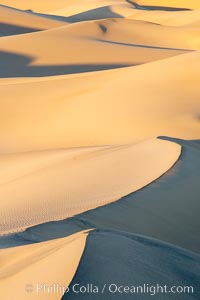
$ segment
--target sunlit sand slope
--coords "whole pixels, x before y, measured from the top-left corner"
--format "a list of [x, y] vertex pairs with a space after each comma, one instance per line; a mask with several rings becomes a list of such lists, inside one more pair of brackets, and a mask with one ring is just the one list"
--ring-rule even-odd
[[21, 233], [0, 237], [0, 247], [2, 248], [48, 240], [66, 236], [84, 229], [95, 228], [108, 228], [141, 234], [159, 239], [198, 253], [200, 248], [199, 231], [199, 216], [200, 204], [199, 200], [200, 188], [199, 182], [200, 174], [200, 141], [189, 141], [176, 139], [172, 139], [168, 137], [162, 137], [162, 139], [171, 140], [181, 145], [182, 149], [182, 153], [175, 165], [171, 169], [149, 185], [136, 192], [130, 194], [117, 201], [101, 207], [88, 211], [67, 219], [54, 222], [48, 222], [32, 227]]
[[73, 151], [68, 150], [52, 151], [52, 154], [45, 151], [42, 153], [37, 154], [32, 153], [9, 156], [5, 155], [1, 155], [1, 181], [0, 198], [2, 199], [0, 205], [0, 222], [1, 234], [18, 231], [31, 226], [53, 220], [63, 219], [84, 211], [91, 209], [116, 200], [132, 192], [141, 188], [154, 180], [171, 168], [178, 158], [180, 154], [180, 146], [170, 142], [153, 139], [134, 145], [128, 145], [82, 149]]
[[138, 5], [149, 6], [150, 6], [150, 8], [154, 6], [155, 8], [158, 7], [158, 8], [163, 7], [163, 9], [166, 8], [180, 8], [185, 9], [183, 8], [192, 9], [196, 9], [200, 8], [200, 4], [198, 0], [160, 0], [138, 0], [134, 1], [130, 0], [130, 2], [137, 3]]
[[200, 52], [194, 52], [139, 66], [104, 72], [95, 72], [86, 76], [66, 76], [49, 79], [45, 78], [37, 81], [30, 79], [18, 84], [9, 84], [10, 80], [0, 85], [0, 92], [2, 96], [0, 100], [0, 118], [1, 152], [29, 151], [36, 150], [79, 146], [130, 143], [134, 141], [159, 135], [174, 136], [189, 139], [199, 138], [200, 126], [199, 118], [200, 108], [199, 96], [200, 88], [199, 82], [200, 72]]
[[101, 1], [95, 0], [84, 0], [84, 2], [81, 0], [76, 0], [76, 3], [72, 0], [67, 1], [65, 0], [56, 0], [58, 1], [50, 0], [46, 1], [34, 0], [17, 0], [19, 1], [11, 0], [1, 0], [1, 4], [7, 5], [21, 9], [31, 9], [37, 12], [50, 13], [60, 12], [61, 14], [65, 11], [69, 10], [71, 14], [79, 13], [85, 11], [93, 9], [100, 7], [105, 7], [110, 5], [114, 5], [127, 4], [127, 2], [134, 7], [150, 9], [165, 10], [169, 8], [180, 9], [196, 9], [200, 8], [200, 4], [198, 0], [141, 0], [131, 1], [133, 0], [128, 1], [122, 0], [105, 0]]
[[61, 22], [38, 16], [25, 12], [13, 9], [8, 7], [2, 6], [0, 4], [0, 36], [4, 36], [25, 33], [53, 28], [67, 24], [65, 22]]
[[[32, 245], [19, 247], [5, 250], [1, 250], [0, 255], [1, 264], [0, 285], [0, 293], [3, 297], [4, 300], [12, 300], [17, 294], [17, 299], [23, 300], [32, 299], [36, 299], [37, 297], [42, 300], [50, 299], [51, 300], [61, 300], [63, 289], [56, 288], [56, 284], [67, 287], [70, 283], [76, 271], [84, 249], [87, 235], [85, 232], [81, 232], [66, 238], [59, 239]], [[52, 292], [44, 287], [42, 289], [41, 285], [54, 286]]]
[[[2, 0], [0, 6], [0, 298], [4, 300], [74, 300], [101, 300], [148, 299], [153, 293], [126, 294], [108, 292], [108, 283], [127, 286], [185, 286], [192, 288], [189, 293], [159, 293], [155, 297], [161, 300], [199, 300], [200, 255], [194, 253], [200, 251], [199, 231], [200, 123], [200, 0], [16, 0]], [[76, 294], [71, 290], [74, 284], [86, 285], [91, 283], [101, 288], [99, 294], [87, 293]], [[65, 296], [61, 295], [70, 284], [70, 291]]]
[[81, 0], [76, 0], [76, 2], [73, 1], [75, 0], [56, 0], [58, 1], [50, 0], [46, 1], [34, 0], [18, 0], [17, 2], [13, 0], [2, 0], [1, 3], [2, 4], [10, 6], [17, 8], [26, 10], [30, 9], [36, 12], [40, 12], [50, 14], [64, 15], [62, 14], [72, 15], [100, 8], [106, 8], [113, 5], [127, 5], [127, 2], [124, 0], [104, 0], [100, 1], [96, 0], [84, 0], [84, 2]]
[[[0, 252], [0, 299], [34, 300], [97, 299], [102, 299], [102, 293], [77, 295], [71, 291], [62, 297], [65, 287], [75, 284], [95, 284], [100, 288], [109, 283], [128, 286], [141, 284], [171, 286], [193, 286], [194, 293], [170, 294], [172, 300], [199, 300], [199, 284], [200, 256], [190, 251], [199, 252], [200, 247], [199, 240], [199, 142], [185, 139], [200, 139], [200, 0], [45, 0], [2, 0], [0, 7]], [[125, 297], [120, 293], [112, 294], [105, 290], [103, 300], [121, 300]], [[53, 292], [43, 291], [41, 284], [48, 286], [59, 284]], [[150, 295], [136, 294], [136, 298], [146, 299]], [[158, 299], [169, 299], [168, 295], [162, 294]], [[133, 294], [126, 294], [126, 299], [133, 299]]]
[[191, 30], [194, 26], [194, 30], [196, 26], [200, 26], [200, 9], [196, 10], [184, 11], [178, 11], [171, 13], [173, 12], [167, 11], [157, 11], [141, 10], [135, 9], [131, 12], [133, 13], [128, 18], [130, 19], [148, 21], [146, 22], [151, 22], [155, 23], [159, 25], [175, 26], [179, 26], [190, 27]]
[[51, 18], [57, 18], [64, 17], [64, 19], [69, 21], [70, 23], [83, 21], [90, 20], [104, 19], [111, 18], [122, 18], [129, 17], [132, 13], [135, 7], [127, 1], [122, 0], [100, 1], [92, 0], [94, 1], [88, 0], [90, 1], [78, 1], [75, 3], [72, 1], [66, 3], [65, 7], [59, 9], [53, 10], [49, 12]]
[[[185, 28], [178, 28], [160, 27], [154, 24], [140, 21], [121, 19], [112, 19], [110, 20], [81, 22], [63, 27], [45, 31], [9, 37], [5, 37], [0, 40], [0, 58], [2, 61], [2, 68], [0, 71], [0, 77], [27, 77], [67, 74], [109, 69], [118, 67], [141, 64], [165, 58], [182, 54], [190, 51], [199, 49], [199, 36], [197, 31]], [[160, 36], [159, 40], [155, 37]], [[140, 35], [137, 34], [140, 30]]]

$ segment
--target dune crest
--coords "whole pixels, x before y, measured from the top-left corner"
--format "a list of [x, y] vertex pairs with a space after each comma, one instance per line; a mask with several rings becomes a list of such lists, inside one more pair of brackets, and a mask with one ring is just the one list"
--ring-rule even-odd
[[[129, 294], [118, 292], [112, 294], [107, 290], [105, 294], [75, 293], [71, 288], [74, 283], [87, 285], [93, 282], [102, 288], [111, 282], [126, 286], [134, 284], [140, 287], [146, 282], [149, 287], [168, 286], [179, 287], [177, 293], [169, 289], [172, 300], [199, 300], [198, 293], [200, 262], [199, 224], [200, 126], [200, 0], [2, 0], [0, 7], [0, 300], [59, 300], [69, 299], [102, 300], [147, 299], [150, 293]], [[156, 293], [158, 299], [168, 299], [168, 291]], [[190, 285], [194, 290], [181, 293], [179, 289]], [[63, 295], [68, 286], [71, 290]]]
[[[92, 148], [80, 151], [75, 150], [74, 156], [66, 150], [64, 155], [64, 150], [56, 153], [48, 154], [50, 160], [47, 161], [45, 150], [41, 155], [30, 154], [23, 156], [19, 153], [19, 161], [13, 165], [7, 157], [7, 164], [4, 160], [6, 158], [5, 154], [1, 159], [1, 165], [3, 162], [2, 176], [2, 180], [8, 179], [2, 183], [0, 190], [0, 198], [4, 200], [0, 202], [0, 234], [5, 234], [22, 230], [28, 227], [53, 220], [63, 219], [79, 213], [114, 201], [130, 193], [139, 189], [148, 184], [160, 176], [173, 166], [180, 154], [181, 149], [179, 145], [166, 141], [156, 139], [152, 139], [133, 145], [128, 145]], [[43, 163], [40, 156], [44, 156], [44, 161]], [[37, 215], [33, 212], [37, 211]]]
[[63, 22], [50, 19], [25, 12], [24, 11], [16, 10], [12, 8], [0, 5], [0, 35], [2, 36], [6, 36], [31, 32], [45, 30], [65, 25], [67, 23]]
[[[139, 66], [103, 72], [96, 72], [86, 75], [56, 77], [50, 81], [49, 78], [36, 80], [26, 79], [22, 82], [11, 84], [12, 80], [0, 85], [0, 92], [2, 96], [0, 100], [0, 117], [1, 153], [10, 152], [33, 151], [45, 149], [116, 144], [131, 143], [143, 139], [163, 135], [188, 139], [198, 139], [200, 130], [199, 114], [200, 110], [199, 93], [200, 59], [200, 51], [161, 60]], [[187, 72], [182, 71], [187, 68]], [[144, 82], [146, 89], [143, 88]]]
[[[4, 295], [4, 300], [10, 300], [16, 295], [20, 300], [33, 299], [35, 300], [38, 296], [42, 300], [50, 299], [51, 300], [61, 300], [63, 289], [59, 289], [59, 287], [68, 287], [73, 278], [79, 264], [86, 243], [87, 233], [83, 231], [69, 237], [50, 241], [37, 244], [18, 247], [10, 249], [1, 250], [0, 255], [1, 263], [0, 286], [0, 291], [1, 295]], [[49, 287], [49, 286], [53, 286], [52, 291]], [[44, 285], [46, 285], [46, 291]]]

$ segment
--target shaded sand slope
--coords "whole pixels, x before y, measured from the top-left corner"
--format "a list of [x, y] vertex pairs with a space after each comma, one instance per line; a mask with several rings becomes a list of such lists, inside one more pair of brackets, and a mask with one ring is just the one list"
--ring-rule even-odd
[[[142, 236], [109, 230], [97, 230], [91, 232], [88, 237], [85, 250], [76, 274], [71, 284], [71, 287], [76, 284], [87, 286], [88, 281], [96, 284], [102, 291], [104, 284], [108, 284], [104, 291], [103, 298], [101, 292], [97, 294], [82, 294], [78, 296], [80, 300], [99, 299], [111, 300], [120, 299], [148, 299], [153, 296], [147, 293], [129, 294], [126, 293], [122, 294], [118, 292], [113, 294], [108, 292], [108, 285], [112, 283], [121, 286], [143, 286], [143, 284], [156, 285], [166, 286], [170, 288], [173, 286], [193, 286], [195, 293], [169, 294], [159, 293], [153, 297], [157, 299], [168, 299], [181, 300], [198, 299], [199, 295], [199, 283], [200, 261], [200, 256], [168, 244]], [[61, 299], [77, 299], [77, 294], [70, 292]], [[152, 294], [155, 291], [151, 290]]]
[[[19, 299], [60, 300], [62, 293], [34, 293], [36, 283], [67, 285], [94, 283], [101, 288], [106, 283], [114, 283], [126, 286], [148, 284], [193, 286], [194, 293], [170, 294], [170, 298], [177, 300], [199, 299], [199, 288], [200, 256], [192, 252], [200, 252], [199, 230], [200, 158], [200, 84], [200, 21], [200, 0], [102, 0], [45, 0], [2, 0], [1, 4], [15, 7], [11, 8], [0, 5], [0, 35], [6, 35], [0, 38], [0, 189], [0, 293], [4, 300]], [[149, 295], [111, 294], [106, 290], [104, 294], [80, 294], [78, 299], [149, 299]], [[77, 298], [76, 294], [70, 292], [61, 300]], [[159, 294], [157, 298], [161, 300], [169, 300], [169, 294]], [[173, 136], [171, 138], [163, 137], [155, 138], [160, 135]], [[93, 232], [87, 233], [90, 228], [96, 228]], [[181, 140], [174, 137], [197, 140]]]
[[[186, 29], [162, 28], [153, 24], [137, 21], [121, 19], [112, 19], [114, 20], [91, 21], [69, 25], [51, 30], [23, 35], [2, 38], [0, 41], [0, 58], [2, 61], [2, 67], [0, 71], [0, 77], [26, 77], [54, 75], [85, 72], [113, 68], [130, 65], [136, 65], [173, 56], [185, 53], [190, 50], [195, 50], [199, 49], [199, 37], [198, 32]], [[158, 35], [161, 37], [159, 43], [155, 39]], [[138, 29], [141, 33], [138, 37]], [[23, 48], [19, 45], [23, 44]]]
[[200, 207], [199, 200], [200, 188], [199, 184], [200, 174], [200, 141], [186, 141], [175, 139], [171, 140], [179, 143], [182, 147], [182, 154], [175, 166], [163, 176], [141, 190], [131, 194], [114, 203], [89, 211], [69, 219], [63, 221], [46, 223], [29, 229], [22, 233], [0, 238], [1, 247], [7, 247], [51, 239], [68, 235], [86, 228], [111, 228], [145, 235], [166, 241], [193, 251], [200, 252], [199, 231], [199, 211]]
[[148, 184], [160, 176], [170, 168], [171, 168], [180, 155], [180, 148], [177, 144], [166, 141], [153, 139], [134, 145], [130, 145], [103, 147], [92, 149], [75, 151], [73, 156], [70, 150], [52, 152], [52, 154], [45, 151], [39, 154], [23, 154], [15, 155], [14, 159], [10, 160], [10, 156], [4, 155], [0, 156], [0, 164], [2, 165], [0, 197], [2, 199], [0, 203], [0, 234], [4, 234], [18, 231], [44, 222], [66, 218], [74, 215], [116, 200]]
[[14, 35], [17, 34], [26, 33], [30, 32], [43, 30], [53, 28], [60, 26], [65, 25], [65, 23], [41, 17], [28, 13], [0, 5], [0, 36]]
[[[17, 296], [17, 299], [23, 300], [26, 299], [36, 299], [37, 297], [42, 300], [44, 299], [57, 300], [61, 299], [62, 295], [60, 292], [43, 292], [37, 293], [36, 286], [44, 283], [48, 286], [59, 283], [62, 286], [68, 286], [70, 283], [76, 271], [84, 249], [87, 235], [85, 232], [81, 232], [69, 237], [27, 246], [3, 250], [0, 253], [1, 266], [0, 283], [0, 292], [4, 300], [10, 300]], [[34, 290], [31, 290], [31, 284]]]
[[158, 135], [175, 136], [188, 139], [198, 139], [200, 130], [199, 114], [200, 110], [199, 94], [200, 90], [199, 80], [200, 74], [200, 52], [193, 52], [139, 66], [104, 72], [96, 72], [87, 75], [55, 77], [50, 80], [46, 78], [38, 81], [25, 79], [22, 83], [11, 84], [13, 80], [0, 84], [0, 92], [2, 96], [0, 100], [0, 118], [1, 152], [30, 151], [45, 149], [81, 146], [130, 143], [136, 141]]
[[[111, 18], [125, 18], [132, 14], [134, 7], [129, 3], [123, 0], [121, 1], [115, 0], [117, 1], [93, 1], [85, 2], [87, 1], [76, 3], [75, 6], [73, 2], [71, 6], [68, 1], [68, 5], [64, 8], [53, 11], [50, 12], [49, 17], [53, 19], [61, 19], [65, 20], [70, 23], [79, 22], [90, 20], [106, 19]], [[39, 13], [44, 16], [47, 14], [43, 14]]]

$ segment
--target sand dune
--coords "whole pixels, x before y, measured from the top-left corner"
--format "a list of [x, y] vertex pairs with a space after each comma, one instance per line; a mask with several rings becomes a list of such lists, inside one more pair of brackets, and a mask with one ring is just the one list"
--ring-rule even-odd
[[140, 20], [156, 23], [160, 25], [175, 26], [184, 26], [192, 28], [198, 26], [200, 26], [200, 20], [199, 22], [200, 14], [200, 10], [182, 11], [173, 12], [173, 15], [171, 12], [167, 11], [157, 11], [141, 10], [135, 9], [132, 11], [132, 15], [129, 16], [129, 19]]
[[12, 0], [2, 0], [1, 3], [2, 4], [10, 6], [21, 9], [26, 10], [30, 9], [36, 12], [47, 13], [52, 14], [63, 15], [67, 14], [68, 15], [74, 15], [83, 12], [102, 7], [106, 7], [112, 5], [128, 4], [127, 3], [127, 2], [123, 0], [105, 0], [101, 1], [95, 0], [84, 0], [84, 4], [82, 0], [76, 0], [75, 4], [73, 0], [59, 0], [57, 1], [51, 0], [47, 2], [42, 1], [28, 0], [29, 1], [23, 0], [18, 0], [17, 2]]
[[180, 247], [199, 253], [200, 244], [199, 237], [199, 209], [200, 205], [199, 201], [200, 185], [199, 187], [200, 167], [200, 162], [199, 158], [200, 152], [200, 141], [188, 141], [163, 137], [161, 138], [174, 141], [182, 146], [182, 153], [177, 162], [168, 172], [152, 183], [140, 190], [124, 197], [117, 201], [112, 203], [58, 222], [50, 222], [30, 228], [20, 234], [16, 234], [9, 236], [4, 236], [0, 237], [0, 244], [2, 248], [31, 243], [38, 241], [38, 242], [65, 236], [84, 229], [95, 228], [108, 228], [141, 234], [171, 243]]
[[65, 17], [64, 19], [69, 22], [71, 23], [90, 20], [106, 19], [111, 18], [123, 18], [127, 17], [132, 14], [134, 7], [127, 1], [121, 0], [123, 1], [117, 0], [112, 1], [106, 0], [108, 1], [96, 1], [80, 2], [76, 2], [75, 6], [74, 3], [69, 4], [71, 3], [68, 2], [65, 8], [60, 9], [53, 11], [50, 12], [51, 19], [57, 17], [55, 18]]
[[84, 229], [95, 228], [108, 228], [141, 234], [162, 240], [198, 253], [200, 247], [199, 234], [199, 209], [200, 205], [199, 200], [200, 188], [199, 184], [200, 170], [200, 162], [199, 158], [200, 152], [200, 141], [188, 141], [176, 139], [172, 139], [168, 137], [161, 137], [164, 139], [171, 140], [181, 145], [182, 149], [182, 153], [177, 162], [168, 172], [152, 183], [140, 190], [124, 197], [118, 201], [112, 203], [58, 222], [50, 222], [30, 228], [19, 234], [0, 237], [0, 246], [3, 248], [29, 243], [38, 242], [65, 236]]
[[[77, 295], [71, 292], [62, 297], [61, 291], [36, 294], [36, 284], [71, 286], [76, 283], [85, 285], [91, 282], [101, 287], [110, 282], [125, 286], [149, 284], [194, 286], [195, 293], [169, 294], [173, 300], [198, 300], [199, 255], [189, 251], [199, 252], [199, 188], [200, 164], [199, 158], [200, 140], [200, 4], [199, 0], [45, 0], [2, 0], [0, 7], [0, 252], [0, 296], [3, 300], [52, 299], [102, 299], [102, 294], [85, 294]], [[103, 299], [133, 299], [133, 294], [112, 294], [105, 292]], [[168, 300], [169, 295], [161, 293], [157, 298]], [[138, 294], [137, 299], [147, 299], [150, 295]]]
[[[31, 226], [52, 220], [62, 219], [116, 200], [123, 196], [143, 187], [160, 176], [170, 168], [178, 158], [180, 154], [180, 147], [176, 144], [155, 139], [139, 143], [135, 145], [104, 147], [93, 149], [75, 151], [74, 155], [69, 151], [58, 151], [52, 154], [44, 152], [40, 154], [19, 154], [19, 158], [14, 156], [17, 161], [14, 165], [9, 157], [4, 155], [0, 158], [3, 165], [1, 176], [3, 180], [0, 191], [0, 198], [3, 199], [0, 204], [1, 235], [2, 234], [18, 231]], [[146, 176], [141, 176], [147, 168]], [[42, 155], [44, 158], [44, 163], [42, 160]], [[33, 212], [37, 211], [37, 215]]]
[[[75, 5], [74, 2], [70, 1], [65, 2], [65, 6], [54, 10], [49, 11], [45, 9], [47, 2], [45, 5], [44, 10], [36, 8], [37, 9], [31, 10], [28, 9], [24, 12], [28, 12], [34, 15], [43, 17], [48, 18], [53, 20], [57, 20], [71, 23], [92, 20], [111, 18], [123, 18], [129, 16], [132, 12], [134, 7], [129, 3], [123, 0], [122, 1], [118, 0], [104, 1], [93, 1], [84, 1], [84, 3], [81, 1], [76, 1]], [[36, 5], [37, 7], [37, 2]]]
[[[65, 1], [67, 0], [58, 0], [56, 1], [52, 0], [48, 0], [48, 2], [31, 0], [25, 1], [27, 0], [18, 0], [17, 2], [13, 0], [1, 0], [1, 4], [10, 6], [21, 9], [31, 9], [37, 12], [43, 12], [48, 13], [57, 12], [69, 9], [71, 14], [72, 14], [87, 10], [114, 4], [115, 5], [126, 3], [127, 1], [123, 0], [105, 0], [101, 1], [93, 0], [84, 0], [84, 4], [82, 0], [76, 0], [75, 4], [73, 0]], [[200, 8], [199, 0], [172, 0], [174, 1], [166, 0], [139, 0], [133, 1], [131, 0], [127, 2], [132, 4], [134, 7], [140, 5], [151, 9], [152, 8], [158, 9], [161, 8], [165, 9], [166, 8], [194, 9]]]
[[[154, 48], [158, 50], [160, 48], [163, 52], [167, 52], [165, 50], [200, 50], [200, 43], [199, 32], [194, 25], [194, 29], [190, 26], [176, 26], [176, 28], [169, 26], [159, 26], [153, 23], [144, 21], [125, 19], [119, 19], [111, 18], [113, 19], [98, 20], [95, 22], [85, 22], [57, 29], [49, 33], [62, 35], [66, 34], [67, 36], [75, 38], [75, 37], [88, 40], [96, 40], [100, 42], [110, 42], [118, 44], [119, 46], [126, 45], [144, 48], [146, 47], [149, 52]], [[158, 35], [160, 39], [157, 39]], [[159, 59], [159, 53], [157, 53]], [[172, 56], [174, 55], [172, 51]]]
[[51, 0], [47, 2], [42, 1], [28, 0], [29, 1], [23, 0], [16, 1], [10, 0], [2, 0], [1, 3], [2, 4], [6, 5], [20, 9], [26, 10], [30, 9], [35, 11], [46, 12], [57, 9], [61, 8], [66, 7], [66, 0], [59, 0], [57, 1]]
[[[94, 299], [94, 294], [88, 293], [78, 295], [72, 292], [73, 285], [86, 286], [90, 282], [101, 288], [104, 280], [110, 284], [115, 277], [115, 284], [135, 287], [143, 285], [141, 282], [149, 286], [165, 286], [169, 289], [173, 286], [178, 286], [197, 287], [199, 269], [200, 265], [199, 255], [193, 253], [166, 243], [143, 236], [112, 230], [96, 230], [89, 232], [88, 236], [85, 232], [80, 232], [67, 238], [59, 239], [41, 243], [3, 250], [0, 253], [1, 263], [0, 290], [5, 300], [11, 300], [16, 294], [21, 300], [28, 299], [49, 299], [54, 300], [61, 299], [63, 289], [69, 285], [69, 292], [63, 296], [63, 300], [68, 298], [73, 299], [79, 297], [82, 299]], [[194, 289], [194, 293], [177, 293], [170, 298], [178, 300], [198, 299], [198, 290]], [[108, 285], [104, 295], [104, 299], [122, 299], [119, 293], [112, 294], [108, 292]], [[126, 294], [126, 299], [132, 299], [133, 293]], [[95, 299], [102, 299], [102, 294], [95, 294]], [[53, 284], [56, 285], [49, 293], [47, 288]], [[39, 287], [44, 284], [46, 285], [46, 293]], [[146, 271], [150, 269], [154, 272], [150, 273]], [[151, 294], [155, 293], [155, 290], [151, 289]], [[115, 271], [120, 269], [120, 273]], [[175, 266], [176, 272], [173, 271]]]
[[198, 0], [172, 0], [174, 1], [168, 0], [135, 0], [137, 1], [132, 1], [130, 2], [135, 2], [140, 5], [153, 7], [153, 6], [157, 7], [172, 8], [180, 8], [184, 9], [185, 8], [192, 9], [196, 9], [200, 8], [200, 4]]
[[[91, 71], [114, 68], [122, 66], [136, 65], [185, 53], [188, 51], [199, 49], [199, 37], [195, 31], [185, 29], [161, 28], [153, 24], [144, 23], [140, 21], [120, 20], [116, 20], [94, 21], [74, 24], [51, 30], [23, 35], [2, 38], [0, 42], [0, 47], [1, 51], [0, 56], [3, 64], [0, 73], [0, 77], [10, 77], [39, 76], [56, 75]], [[152, 42], [158, 34], [162, 36], [162, 32], [167, 36], [162, 38], [157, 42]], [[169, 40], [169, 35], [173, 36], [171, 42]], [[138, 30], [142, 32], [138, 38]], [[23, 43], [23, 48], [19, 47]]]
[[[2, 97], [0, 101], [0, 114], [1, 152], [15, 152], [80, 146], [131, 143], [148, 137], [163, 135], [191, 139], [199, 138], [200, 127], [198, 115], [200, 110], [199, 95], [199, 62], [200, 52], [195, 52], [139, 66], [111, 71], [95, 73], [84, 76], [61, 77], [54, 80], [36, 81], [14, 84], [6, 84], [0, 85], [0, 90]], [[142, 89], [144, 82], [146, 89]], [[187, 69], [187, 73], [182, 71]]]
[[0, 5], [0, 35], [3, 36], [25, 33], [36, 31], [44, 30], [57, 27], [60, 26], [65, 25], [65, 23], [38, 16], [28, 13]]
[[[159, 299], [188, 300], [198, 299], [199, 294], [198, 285], [198, 275], [200, 271], [200, 257], [192, 252], [181, 249], [169, 244], [143, 236], [118, 231], [108, 230], [97, 230], [91, 232], [88, 236], [87, 241], [87, 245], [77, 271], [70, 286], [70, 292], [63, 297], [62, 300], [73, 299], [77, 299], [77, 295], [72, 292], [72, 287], [76, 284], [85, 286], [88, 282], [92, 282], [101, 289], [105, 282], [107, 283], [104, 292], [103, 299], [109, 300], [130, 299], [150, 299], [154, 297]], [[157, 283], [160, 287], [166, 285], [169, 290], [173, 286], [191, 286], [195, 287], [193, 293], [168, 293], [168, 294], [157, 292]], [[123, 297], [119, 292], [113, 293], [109, 293], [109, 285], [113, 283], [113, 277], [115, 283], [118, 287], [124, 286], [135, 287], [136, 293], [123, 293]], [[87, 294], [78, 295], [81, 300], [102, 299], [102, 294]], [[142, 293], [136, 291], [137, 286], [144, 286], [146, 284], [146, 291]], [[155, 286], [155, 290], [151, 287], [151, 293], [147, 293], [147, 287]]]
[[84, 249], [87, 235], [86, 232], [81, 232], [66, 238], [54, 240], [42, 243], [3, 250], [0, 253], [1, 266], [0, 283], [0, 293], [3, 297], [4, 300], [10, 300], [17, 295], [17, 299], [23, 300], [28, 298], [31, 299], [36, 299], [38, 296], [41, 300], [45, 299], [58, 300], [62, 298], [62, 291], [58, 290], [54, 287], [54, 292], [49, 290], [44, 290], [39, 292], [39, 286], [43, 284], [47, 286], [56, 285], [58, 282], [60, 286], [68, 286], [70, 283], [76, 271]]

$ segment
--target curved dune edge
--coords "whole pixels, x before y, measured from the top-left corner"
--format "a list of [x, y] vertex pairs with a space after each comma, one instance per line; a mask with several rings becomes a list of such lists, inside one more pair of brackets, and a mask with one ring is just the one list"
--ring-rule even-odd
[[[9, 155], [5, 155], [1, 156], [2, 173], [1, 180], [0, 198], [4, 200], [0, 202], [0, 221], [1, 235], [23, 230], [28, 227], [50, 221], [63, 219], [114, 201], [145, 186], [159, 177], [174, 165], [178, 158], [181, 152], [181, 148], [178, 144], [166, 141], [156, 139], [152, 139], [134, 145], [112, 146], [74, 150], [74, 156], [71, 150], [67, 150], [52, 152], [52, 156], [44, 151], [41, 155], [31, 154], [26, 155], [18, 154], [11, 160]], [[42, 155], [47, 155], [44, 160], [41, 160]]]
[[[160, 27], [155, 24], [134, 20], [112, 18], [111, 19], [81, 22], [54, 28], [53, 29], [20, 35], [5, 37], [0, 40], [0, 46], [2, 53], [0, 53], [0, 58], [3, 64], [0, 73], [0, 77], [29, 77], [49, 75], [66, 74], [92, 71], [101, 69], [121, 67], [132, 65], [137, 65], [182, 54], [199, 49], [199, 37], [197, 31], [180, 27], [179, 30], [165, 26]], [[19, 47], [23, 43], [23, 48]], [[82, 53], [78, 50], [83, 49]], [[157, 36], [160, 37], [158, 42]]]
[[13, 9], [12, 7], [2, 6], [0, 4], [0, 23], [5, 23], [9, 25], [23, 26], [24, 27], [41, 30], [45, 30], [61, 26], [66, 25], [66, 22], [59, 21], [44, 17], [34, 14], [30, 14], [29, 12], [18, 10]]
[[[26, 299], [36, 299], [38, 296], [40, 300], [60, 300], [62, 296], [61, 292], [47, 293], [49, 292], [43, 293], [44, 292], [37, 293], [37, 285], [44, 284], [44, 283], [48, 286], [59, 284], [61, 286], [68, 287], [76, 271], [85, 247], [87, 235], [86, 231], [82, 231], [68, 237], [35, 244], [26, 246], [16, 247], [11, 249], [1, 250], [0, 255], [1, 263], [0, 286], [0, 293], [4, 300], [14, 299], [17, 294], [17, 299], [23, 300]], [[32, 285], [35, 290], [31, 291], [31, 285]]]
[[199, 200], [200, 188], [199, 184], [200, 168], [199, 153], [200, 155], [200, 141], [196, 140], [192, 141], [176, 139], [168, 137], [159, 137], [159, 138], [173, 141], [181, 145], [183, 155], [180, 156], [178, 162], [167, 172], [150, 184], [137, 192], [132, 193], [110, 204], [96, 208], [74, 216], [74, 217], [54, 222], [49, 222], [28, 228], [24, 232], [8, 235], [0, 236], [0, 248], [4, 248], [22, 245], [29, 243], [37, 242], [64, 237], [80, 231], [84, 229], [97, 228], [110, 228], [153, 237], [157, 239], [162, 240], [197, 253], [199, 253], [199, 234], [197, 225], [199, 220]]
[[0, 236], [0, 248], [4, 248], [22, 245], [29, 243], [37, 242], [64, 237], [84, 229], [97, 228], [110, 228], [118, 230], [150, 236], [160, 240], [168, 242], [191, 251], [199, 253], [199, 213], [200, 205], [199, 200], [200, 188], [199, 184], [200, 170], [200, 162], [199, 158], [200, 152], [200, 141], [196, 140], [193, 141], [176, 139], [168, 137], [159, 137], [159, 138], [173, 141], [181, 145], [182, 149], [182, 153], [177, 162], [173, 167], [159, 178], [147, 186], [118, 200], [107, 205], [96, 208], [74, 216], [74, 217], [54, 222], [43, 223], [39, 225], [31, 227], [22, 232], [9, 235]]
[[0, 5], [0, 35], [2, 36], [6, 36], [36, 31], [45, 30], [65, 25], [67, 24], [64, 22], [59, 21], [46, 18], [36, 15], [25, 12], [24, 11], [16, 10], [12, 8]]
[[[199, 95], [200, 51], [189, 53], [137, 66], [108, 71], [94, 72], [88, 74], [73, 76], [56, 76], [54, 81], [48, 77], [44, 80], [33, 81], [26, 78], [25, 82], [20, 82], [12, 84], [8, 81], [0, 86], [0, 120], [1, 152], [18, 152], [60, 148], [132, 143], [139, 140], [160, 135], [174, 136], [184, 139], [198, 139], [200, 130], [199, 115], [200, 110]], [[183, 72], [184, 68], [188, 72]]]
[[[87, 239], [87, 245], [76, 273], [70, 286], [70, 291], [63, 296], [62, 300], [73, 299], [77, 299], [77, 295], [82, 300], [91, 300], [95, 299], [99, 300], [106, 299], [106, 300], [125, 299], [129, 300], [136, 299], [151, 299], [151, 295], [147, 293], [138, 293], [132, 294], [128, 292], [121, 294], [117, 292], [113, 294], [109, 292], [108, 286], [114, 283], [120, 286], [143, 286], [143, 284], [153, 285], [166, 285], [168, 289], [172, 286], [193, 286], [193, 293], [183, 293], [170, 296], [159, 292], [154, 297], [160, 299], [192, 300], [199, 298], [198, 283], [198, 276], [200, 269], [200, 256], [191, 252], [167, 243], [144, 236], [120, 231], [116, 231], [108, 229], [103, 230], [95, 230], [90, 232]], [[101, 289], [106, 283], [103, 298], [101, 292], [94, 295], [87, 293], [80, 295], [73, 293], [73, 285], [78, 284], [85, 287], [89, 281]]]

